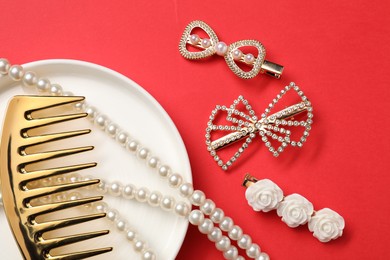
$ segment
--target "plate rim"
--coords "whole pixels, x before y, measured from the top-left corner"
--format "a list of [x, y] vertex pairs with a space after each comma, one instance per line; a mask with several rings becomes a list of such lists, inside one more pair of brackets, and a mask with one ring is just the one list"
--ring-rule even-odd
[[[191, 166], [187, 150], [181, 135], [175, 124], [172, 119], [167, 112], [157, 100], [148, 92], [132, 79], [112, 69], [106, 67], [102, 65], [90, 62], [80, 60], [70, 59], [44, 59], [25, 63], [21, 65], [25, 71], [32, 70], [35, 68], [44, 69], [45, 66], [59, 65], [62, 66], [78, 66], [93, 70], [100, 71], [120, 80], [126, 83], [126, 88], [134, 88], [140, 94], [164, 117], [163, 119], [169, 124], [169, 128], [172, 129], [176, 140], [178, 141], [178, 144], [185, 153], [185, 165], [184, 169], [188, 174], [190, 176], [186, 176], [187, 181], [192, 183], [192, 175]], [[189, 223], [188, 220], [184, 223], [183, 230], [179, 232], [181, 233], [175, 232], [177, 239], [174, 241], [180, 241], [177, 246], [174, 247], [176, 251], [172, 252], [173, 260], [177, 255], [181, 248], [188, 230]]]

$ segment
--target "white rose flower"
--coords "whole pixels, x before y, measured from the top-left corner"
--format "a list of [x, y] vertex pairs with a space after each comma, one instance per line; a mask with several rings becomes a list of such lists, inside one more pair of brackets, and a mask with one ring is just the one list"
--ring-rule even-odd
[[296, 227], [303, 224], [307, 223], [310, 219], [312, 214], [313, 214], [314, 210], [312, 203], [302, 196], [298, 194], [292, 194], [285, 197], [278, 207], [277, 212], [278, 216], [282, 217], [282, 221], [286, 223], [290, 227]]
[[342, 236], [344, 227], [345, 227], [345, 222], [342, 216], [341, 216], [336, 212], [328, 208], [324, 208], [324, 209], [317, 211], [308, 223], [308, 227], [311, 232], [313, 232], [313, 236], [317, 238], [322, 242], [327, 242]]
[[256, 211], [260, 211], [267, 212], [277, 208], [280, 202], [283, 198], [283, 191], [273, 182], [267, 179], [263, 179], [253, 184], [248, 187], [245, 193], [246, 199], [248, 200], [248, 204]]

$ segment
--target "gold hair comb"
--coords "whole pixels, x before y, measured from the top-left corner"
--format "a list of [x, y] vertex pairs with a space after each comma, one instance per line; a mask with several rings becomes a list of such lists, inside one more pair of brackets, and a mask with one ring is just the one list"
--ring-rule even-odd
[[39, 219], [40, 216], [51, 213], [89, 203], [102, 200], [102, 196], [92, 197], [74, 200], [57, 202], [48, 204], [34, 205], [34, 200], [49, 195], [91, 185], [98, 184], [99, 180], [92, 180], [42, 187], [31, 187], [30, 182], [89, 168], [96, 166], [96, 163], [90, 163], [45, 169], [31, 169], [31, 165], [49, 160], [92, 150], [92, 146], [41, 152], [29, 151], [29, 149], [35, 146], [82, 135], [90, 133], [90, 130], [82, 130], [40, 135], [33, 135], [31, 132], [39, 128], [85, 117], [87, 113], [70, 114], [51, 117], [36, 116], [35, 114], [52, 108], [82, 101], [84, 97], [54, 97], [32, 96], [16, 96], [10, 101], [5, 119], [1, 143], [0, 165], [1, 183], [4, 206], [8, 221], [22, 254], [25, 259], [43, 259], [68, 260], [83, 259], [111, 251], [113, 248], [103, 248], [85, 251], [60, 254], [53, 254], [51, 250], [60, 247], [108, 234], [108, 230], [51, 238], [42, 236], [47, 232], [105, 217], [104, 213], [83, 216], [79, 216], [57, 220], [44, 221]]

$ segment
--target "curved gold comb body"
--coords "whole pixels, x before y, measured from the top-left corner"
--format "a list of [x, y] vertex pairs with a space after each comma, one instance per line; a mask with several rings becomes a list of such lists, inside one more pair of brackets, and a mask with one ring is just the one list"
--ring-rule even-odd
[[103, 196], [91, 197], [81, 199], [57, 202], [48, 204], [34, 205], [33, 201], [38, 198], [99, 183], [99, 180], [90, 180], [43, 187], [31, 188], [28, 184], [33, 181], [94, 167], [97, 163], [90, 163], [44, 169], [37, 169], [29, 170], [30, 165], [91, 150], [92, 146], [41, 152], [29, 151], [28, 149], [34, 146], [90, 133], [90, 130], [83, 130], [37, 135], [30, 134], [34, 129], [80, 118], [87, 117], [85, 113], [61, 115], [52, 117], [44, 117], [34, 116], [33, 113], [52, 108], [82, 101], [84, 97], [54, 97], [32, 96], [16, 96], [10, 101], [5, 119], [1, 141], [0, 166], [1, 184], [4, 206], [8, 221], [24, 258], [36, 260], [40, 259], [67, 260], [82, 259], [111, 251], [113, 248], [104, 248], [56, 255], [50, 252], [53, 249], [108, 234], [108, 230], [51, 238], [42, 236], [47, 232], [97, 219], [104, 217], [105, 213], [82, 216], [78, 216], [59, 220], [40, 221], [39, 216], [97, 201], [102, 200]]

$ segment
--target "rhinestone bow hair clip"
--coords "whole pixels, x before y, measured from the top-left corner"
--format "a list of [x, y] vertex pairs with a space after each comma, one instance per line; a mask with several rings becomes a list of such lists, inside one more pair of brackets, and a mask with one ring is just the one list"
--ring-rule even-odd
[[[292, 82], [281, 91], [265, 110], [260, 119], [256, 116], [254, 111], [249, 103], [243, 96], [239, 96], [230, 107], [217, 105], [211, 113], [206, 129], [206, 141], [207, 149], [212, 157], [223, 170], [227, 170], [242, 154], [258, 133], [268, 149], [276, 158], [288, 145], [302, 147], [308, 136], [311, 129], [313, 114], [313, 109], [311, 103], [301, 90]], [[273, 114], [268, 115], [281, 98], [291, 90], [295, 91], [302, 101]], [[217, 150], [224, 148], [233, 143], [244, 139], [246, 139], [236, 153], [225, 163], [217, 153]], [[297, 140], [292, 140], [292, 130], [286, 129], [293, 127], [303, 127], [303, 134]], [[228, 125], [222, 124], [217, 125], [213, 122], [217, 117], [218, 113], [227, 113], [226, 118]], [[211, 140], [213, 132], [231, 132], [213, 141]], [[306, 120], [297, 121], [293, 117], [307, 111]], [[245, 106], [246, 112], [241, 111], [236, 108], [240, 103]], [[271, 142], [279, 143], [279, 146], [274, 147]]]
[[266, 179], [258, 180], [248, 174], [245, 177], [243, 184], [246, 188], [245, 196], [250, 206], [256, 211], [268, 212], [272, 210], [276, 210], [278, 215], [289, 227], [294, 228], [303, 225], [308, 224], [308, 228], [318, 240], [325, 243], [342, 236], [345, 225], [344, 218], [336, 212], [328, 208], [324, 208], [316, 212], [312, 203], [301, 195], [296, 193], [284, 196], [282, 189], [276, 184], [270, 180]]
[[[255, 77], [260, 73], [264, 73], [272, 76], [276, 78], [280, 78], [283, 71], [283, 66], [277, 64], [269, 61], [265, 60], [266, 51], [264, 46], [258, 40], [244, 40], [238, 41], [228, 46], [227, 44], [219, 40], [215, 32], [205, 22], [197, 20], [198, 21], [193, 21], [187, 25], [181, 38], [179, 45], [179, 51], [184, 58], [193, 60], [205, 58], [216, 54], [224, 57], [230, 69], [239, 77], [245, 79], [249, 79]], [[201, 39], [197, 34], [191, 34], [194, 29], [199, 28], [205, 31], [209, 38], [205, 38]], [[240, 48], [244, 48], [245, 47], [253, 47], [257, 49], [257, 58], [254, 54], [250, 53], [245, 54]], [[240, 62], [253, 68], [249, 71], [245, 71], [236, 64]], [[202, 51], [188, 51], [187, 44], [201, 50]]]

